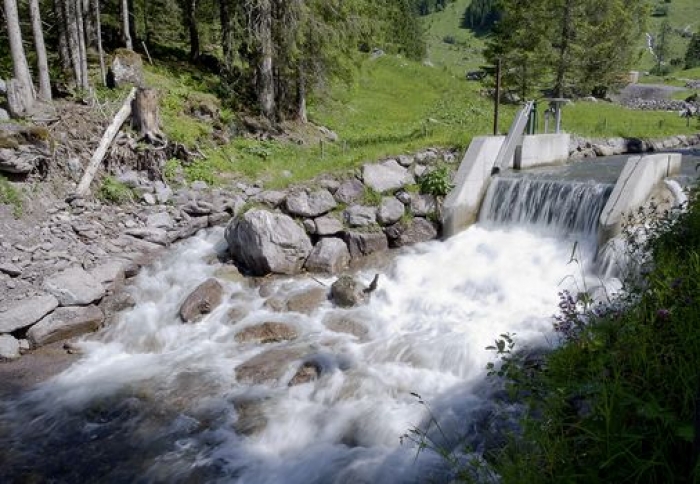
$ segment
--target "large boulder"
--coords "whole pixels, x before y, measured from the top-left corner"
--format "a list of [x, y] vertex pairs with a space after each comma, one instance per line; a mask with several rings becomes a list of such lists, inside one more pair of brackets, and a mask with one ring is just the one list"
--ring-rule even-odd
[[377, 211], [377, 220], [382, 225], [390, 225], [397, 222], [404, 215], [405, 209], [404, 204], [395, 197], [383, 197], [380, 205]]
[[343, 213], [346, 223], [351, 227], [362, 227], [376, 224], [376, 208], [371, 206], [354, 205], [347, 208]]
[[436, 199], [433, 195], [427, 194], [412, 194], [410, 204], [411, 213], [417, 217], [424, 217], [437, 212], [437, 204]]
[[363, 166], [363, 180], [366, 185], [376, 192], [383, 192], [396, 190], [406, 185], [415, 183], [414, 179], [407, 169], [403, 167], [395, 160], [389, 160], [382, 163], [376, 164], [367, 164]]
[[376, 252], [384, 251], [388, 249], [388, 241], [386, 235], [380, 231], [372, 232], [374, 231], [367, 232], [354, 231], [346, 233], [345, 239], [351, 256], [353, 258], [369, 255]]
[[298, 337], [296, 329], [292, 326], [288, 324], [280, 322], [265, 322], [260, 324], [248, 327], [242, 330], [235, 335], [235, 341], [242, 343], [248, 343], [253, 342], [262, 344], [293, 340]]
[[342, 182], [336, 191], [334, 195], [335, 198], [338, 202], [348, 204], [352, 203], [358, 200], [363, 196], [365, 188], [362, 182], [354, 178]]
[[336, 207], [337, 203], [331, 194], [328, 190], [323, 189], [309, 193], [301, 190], [290, 193], [286, 199], [286, 209], [290, 214], [305, 217], [315, 217], [326, 213]]
[[311, 272], [315, 272], [336, 273], [348, 266], [350, 260], [350, 253], [347, 246], [343, 240], [336, 238], [323, 238], [317, 243], [305, 264], [305, 268]]
[[210, 278], [201, 284], [186, 298], [181, 307], [179, 312], [181, 320], [187, 323], [200, 321], [205, 315], [210, 313], [222, 303], [224, 287], [214, 278]]
[[387, 235], [391, 239], [393, 247], [402, 247], [428, 241], [437, 238], [438, 233], [433, 223], [423, 218], [417, 217], [408, 223], [398, 223], [386, 229]]
[[58, 299], [48, 293], [43, 295], [31, 297], [14, 303], [6, 311], [0, 312], [0, 333], [9, 333], [32, 325], [58, 307]]
[[143, 64], [140, 54], [127, 49], [121, 48], [114, 51], [110, 68], [113, 79], [110, 79], [108, 74], [108, 81], [113, 80], [115, 87], [121, 87], [126, 85], [143, 86]]
[[319, 236], [324, 236], [333, 235], [343, 231], [344, 226], [342, 222], [335, 217], [330, 215], [326, 215], [315, 219], [315, 229], [314, 233]]
[[236, 262], [254, 275], [262, 276], [269, 273], [292, 274], [299, 272], [312, 249], [312, 244], [304, 229], [288, 216], [259, 209], [249, 211], [244, 214], [233, 219], [226, 229], [225, 236], [228, 243], [230, 252]]
[[64, 307], [56, 309], [54, 312], [44, 318], [28, 330], [27, 336], [33, 347], [42, 346], [57, 341], [74, 337], [83, 334], [96, 331], [100, 326], [104, 320], [104, 314], [99, 308], [93, 305], [85, 307]]
[[101, 282], [96, 279], [80, 267], [73, 267], [45, 279], [43, 286], [45, 290], [55, 296], [58, 300], [60, 306], [80, 306], [87, 305], [102, 298], [105, 294], [105, 290]]

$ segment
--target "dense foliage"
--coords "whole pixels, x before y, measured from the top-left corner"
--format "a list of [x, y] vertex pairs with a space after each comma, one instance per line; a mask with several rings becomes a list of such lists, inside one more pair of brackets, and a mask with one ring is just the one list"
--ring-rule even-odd
[[498, 0], [474, 0], [466, 7], [461, 23], [462, 27], [471, 29], [477, 32], [482, 32], [489, 31], [500, 17], [500, 13], [498, 7]]
[[640, 53], [638, 42], [645, 30], [648, 4], [643, 0], [583, 0], [539, 0], [535, 1], [511, 0], [499, 0], [497, 5], [502, 17], [495, 24], [485, 54], [488, 61], [494, 64], [500, 57], [505, 68], [505, 84], [527, 95], [542, 89], [556, 96], [576, 94], [589, 94], [593, 91], [617, 83], [622, 73], [626, 72]]

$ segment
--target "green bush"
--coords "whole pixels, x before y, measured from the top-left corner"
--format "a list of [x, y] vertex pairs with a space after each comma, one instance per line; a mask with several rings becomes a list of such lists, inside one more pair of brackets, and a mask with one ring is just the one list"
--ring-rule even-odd
[[443, 166], [427, 173], [420, 178], [419, 182], [420, 192], [424, 194], [428, 194], [436, 196], [446, 196], [454, 186], [451, 182], [451, 177], [449, 169], [447, 167]]

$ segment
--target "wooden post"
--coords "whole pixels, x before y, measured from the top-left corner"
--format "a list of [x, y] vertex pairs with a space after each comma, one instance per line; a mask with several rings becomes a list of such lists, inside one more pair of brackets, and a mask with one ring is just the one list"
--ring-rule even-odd
[[498, 135], [499, 131], [499, 106], [500, 102], [501, 80], [501, 69], [502, 65], [500, 57], [496, 64], [496, 85], [494, 97], [494, 126], [493, 131], [494, 135]]
[[119, 131], [122, 125], [130, 115], [132, 110], [132, 102], [136, 94], [136, 88], [132, 88], [129, 94], [114, 119], [105, 132], [96, 151], [95, 151], [87, 168], [75, 192], [69, 199], [82, 198], [87, 194], [90, 185], [106, 153], [114, 138]]

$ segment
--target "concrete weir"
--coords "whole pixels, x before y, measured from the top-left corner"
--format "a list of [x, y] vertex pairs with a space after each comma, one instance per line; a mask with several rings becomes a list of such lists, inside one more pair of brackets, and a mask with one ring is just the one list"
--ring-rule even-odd
[[622, 228], [622, 224], [627, 215], [646, 203], [651, 196], [654, 190], [664, 179], [679, 174], [681, 167], [681, 153], [665, 153], [642, 156], [634, 156], [628, 159], [602, 212], [599, 220], [598, 239], [598, 246], [602, 247], [605, 243], [619, 234]]
[[[465, 154], [455, 179], [455, 187], [446, 197], [443, 207], [443, 234], [445, 238], [451, 237], [476, 222], [481, 203], [490, 183], [493, 169], [506, 137], [502, 136], [483, 136], [474, 138]], [[527, 135], [523, 137], [522, 147], [508, 162], [507, 167], [519, 169], [564, 162], [568, 157], [570, 134]]]

